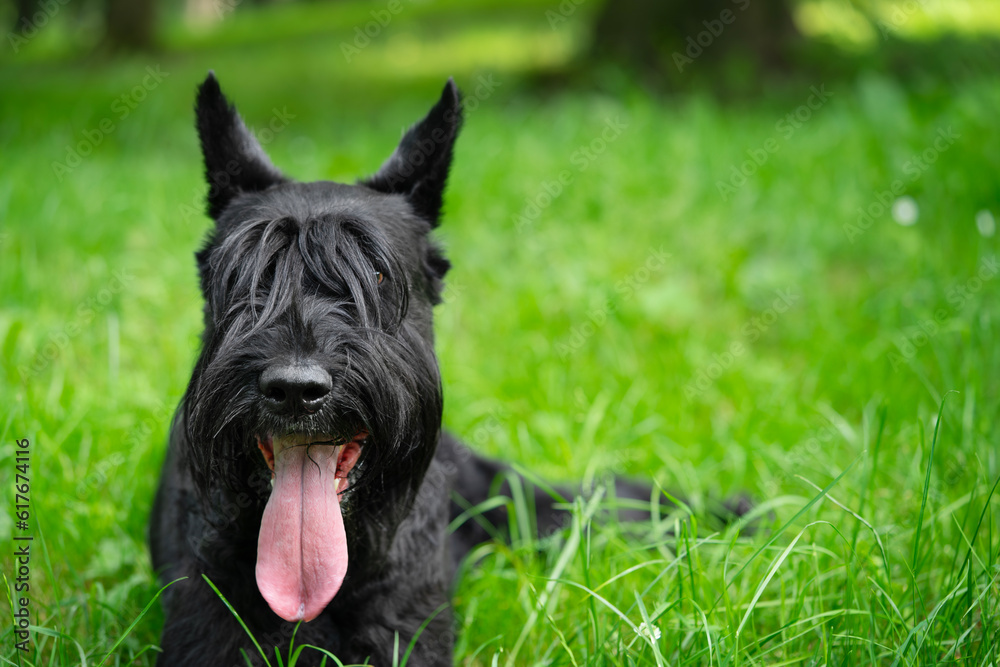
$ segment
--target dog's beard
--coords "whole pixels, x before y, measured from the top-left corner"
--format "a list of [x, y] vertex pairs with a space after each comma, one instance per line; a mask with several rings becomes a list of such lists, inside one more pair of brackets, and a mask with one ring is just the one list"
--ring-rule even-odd
[[256, 577], [260, 592], [275, 613], [287, 621], [310, 621], [319, 615], [339, 590], [348, 569], [347, 537], [340, 505], [340, 494], [349, 485], [348, 476], [357, 461], [367, 433], [362, 431], [346, 442], [329, 438], [300, 435], [275, 436], [257, 441], [258, 445], [273, 474], [273, 488], [265, 508], [259, 532]]
[[348, 568], [348, 553], [358, 568], [377, 568], [387, 555], [398, 524], [407, 513], [435, 449], [440, 426], [442, 403], [440, 380], [431, 344], [406, 326], [395, 338], [382, 334], [351, 342], [351, 362], [331, 355], [322, 362], [336, 379], [335, 389], [316, 413], [282, 417], [269, 411], [255, 383], [268, 357], [248, 358], [245, 351], [255, 345], [208, 347], [185, 400], [189, 465], [202, 498], [214, 516], [217, 492], [242, 492], [268, 468], [273, 475], [273, 489], [258, 487], [263, 515], [259, 524], [240, 520], [239, 532], [258, 530], [256, 574], [260, 592], [277, 615], [290, 621], [315, 619], [339, 592]]
[[243, 340], [237, 335], [220, 336], [218, 343], [205, 347], [184, 400], [184, 423], [190, 447], [187, 460], [198, 487], [203, 490], [220, 486], [231, 491], [245, 491], [249, 474], [260, 468], [262, 461], [257, 451], [258, 438], [275, 435], [298, 434], [313, 436], [313, 440], [348, 440], [361, 430], [369, 432], [371, 445], [364, 450], [357, 488], [373, 483], [382, 490], [422, 474], [426, 465], [413, 466], [414, 458], [428, 463], [440, 426], [442, 406], [440, 379], [432, 346], [407, 326], [395, 336], [367, 332], [363, 338], [343, 338], [338, 352], [323, 358], [321, 364], [335, 379], [335, 389], [316, 413], [290, 416], [276, 415], [268, 410], [257, 387], [258, 378], [273, 355], [251, 356], [245, 350], [276, 347], [267, 341]]

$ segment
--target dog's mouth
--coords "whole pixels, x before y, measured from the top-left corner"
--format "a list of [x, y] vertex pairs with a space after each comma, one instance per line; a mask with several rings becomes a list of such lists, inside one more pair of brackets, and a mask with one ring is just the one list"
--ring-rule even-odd
[[347, 487], [349, 474], [357, 462], [368, 433], [363, 430], [348, 439], [319, 435], [295, 434], [258, 437], [258, 447], [272, 472], [273, 488], [265, 508], [259, 533], [256, 578], [260, 592], [276, 614], [287, 621], [310, 621], [317, 617], [339, 591], [347, 571], [348, 555], [346, 536], [340, 505], [340, 495]]
[[335, 478], [339, 481], [338, 493], [343, 493], [347, 488], [348, 476], [360, 456], [361, 449], [369, 435], [367, 431], [361, 429], [351, 438], [337, 438], [329, 435], [293, 434], [278, 436], [258, 436], [258, 446], [272, 474], [272, 481], [275, 477], [275, 457], [290, 447], [304, 447], [310, 455], [317, 448], [334, 448], [336, 456]]

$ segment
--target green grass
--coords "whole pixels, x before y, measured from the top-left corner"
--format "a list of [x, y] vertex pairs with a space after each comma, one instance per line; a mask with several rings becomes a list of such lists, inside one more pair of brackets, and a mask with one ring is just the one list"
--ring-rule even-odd
[[[7, 611], [0, 612], [1, 664], [52, 665], [105, 664], [151, 665], [163, 618], [158, 604], [117, 644], [159, 589], [150, 571], [144, 531], [172, 410], [184, 389], [197, 350], [200, 310], [192, 254], [210, 223], [197, 212], [204, 189], [190, 110], [195, 83], [212, 67], [252, 125], [266, 126], [276, 106], [295, 116], [266, 147], [278, 165], [297, 178], [349, 180], [376, 169], [403, 129], [425, 111], [449, 73], [471, 94], [480, 75], [502, 84], [469, 113], [457, 153], [440, 235], [455, 265], [436, 324], [449, 428], [482, 450], [552, 480], [599, 479], [608, 472], [651, 479], [688, 497], [695, 520], [667, 517], [634, 527], [589, 519], [599, 508], [578, 503], [572, 524], [557, 539], [485, 545], [456, 590], [457, 659], [461, 664], [670, 665], [833, 664], [996, 664], [1000, 642], [998, 510], [1000, 374], [997, 238], [977, 232], [976, 218], [1000, 217], [1000, 83], [989, 73], [950, 83], [927, 77], [904, 85], [874, 71], [843, 79], [789, 81], [766, 96], [725, 102], [700, 92], [660, 100], [627, 85], [614, 94], [572, 90], [532, 96], [523, 84], [525, 71], [565, 61], [575, 38], [549, 32], [542, 3], [477, 22], [470, 12], [439, 25], [421, 13], [401, 21], [348, 66], [337, 47], [351, 28], [293, 34], [279, 44], [248, 42], [253, 13], [212, 37], [172, 35], [165, 53], [98, 65], [5, 56], [0, 68], [0, 352], [3, 358], [0, 476], [10, 509], [0, 513], [0, 539], [12, 544], [15, 438], [31, 439], [33, 651], [15, 656]], [[761, 524], [752, 536], [711, 523], [706, 505], [741, 489], [758, 499]], [[885, 213], [861, 230], [857, 215], [897, 179], [920, 208], [917, 224], [903, 227]], [[60, 181], [51, 166], [107, 118], [114, 128]], [[123, 118], [112, 105], [157, 65], [170, 74]], [[763, 148], [766, 161], [724, 200], [717, 184]], [[776, 125], [823, 84], [832, 95], [799, 126]], [[922, 169], [913, 162], [947, 127], [959, 136]], [[562, 172], [572, 178], [537, 216], [531, 209]], [[621, 128], [597, 155], [609, 119]], [[8, 580], [15, 571], [10, 548], [0, 558]]]

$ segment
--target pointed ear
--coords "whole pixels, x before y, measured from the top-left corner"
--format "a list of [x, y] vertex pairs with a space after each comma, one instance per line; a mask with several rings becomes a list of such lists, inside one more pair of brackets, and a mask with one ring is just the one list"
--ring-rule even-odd
[[210, 72], [198, 91], [196, 105], [196, 121], [204, 159], [206, 179], [208, 183], [207, 209], [210, 217], [216, 220], [232, 199], [241, 192], [259, 191], [286, 180], [271, 163], [257, 140], [247, 128], [242, 119], [223, 94], [213, 72]]
[[397, 148], [375, 175], [363, 180], [362, 184], [382, 193], [405, 195], [417, 213], [429, 221], [434, 227], [438, 224], [445, 184], [452, 159], [454, 142], [462, 125], [462, 113], [459, 89], [450, 77], [440, 99], [423, 120], [417, 123], [406, 132]]

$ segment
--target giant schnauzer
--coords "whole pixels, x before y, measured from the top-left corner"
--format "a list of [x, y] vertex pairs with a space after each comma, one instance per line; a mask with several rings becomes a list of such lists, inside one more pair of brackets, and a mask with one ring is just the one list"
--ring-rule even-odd
[[[308, 643], [349, 663], [393, 664], [396, 648], [413, 645], [409, 666], [452, 665], [452, 621], [447, 609], [451, 579], [462, 557], [508, 522], [504, 506], [485, 502], [496, 477], [510, 474], [509, 468], [475, 455], [442, 429], [442, 387], [433, 345], [432, 307], [439, 302], [449, 262], [429, 235], [439, 222], [443, 193], [462, 116], [459, 92], [451, 79], [429, 114], [409, 130], [377, 173], [355, 185], [293, 182], [273, 166], [210, 72], [197, 93], [196, 116], [209, 190], [207, 208], [216, 225], [196, 257], [205, 304], [202, 351], [175, 419], [150, 527], [152, 561], [163, 582], [175, 582], [164, 592], [166, 617], [158, 666], [238, 667], [261, 662], [247, 629], [267, 656]], [[555, 501], [569, 492], [529, 494], [540, 533], [553, 530], [564, 518]], [[616, 496], [650, 501], [650, 487], [616, 481]], [[449, 534], [448, 525], [477, 506], [492, 507]], [[297, 664], [319, 665], [324, 653], [307, 648]], [[749, 506], [740, 498], [728, 511], [742, 514]], [[618, 513], [627, 520], [649, 515], [633, 510]]]
[[[448, 523], [460, 512], [452, 493], [474, 505], [483, 501], [500, 466], [475, 456], [442, 430], [442, 387], [433, 345], [432, 308], [439, 301], [449, 262], [429, 234], [438, 224], [454, 143], [463, 120], [459, 92], [451, 79], [426, 117], [411, 128], [377, 173], [354, 186], [328, 182], [298, 183], [279, 173], [210, 74], [197, 91], [196, 117], [209, 189], [207, 209], [216, 224], [196, 258], [205, 305], [203, 347], [174, 423], [150, 527], [153, 563], [164, 582], [179, 580], [164, 592], [166, 617], [159, 666], [243, 666], [257, 651], [224, 598], [273, 660], [274, 650], [307, 643], [328, 650], [342, 661], [392, 665], [394, 643], [404, 648], [417, 636], [409, 665], [452, 665], [451, 617], [446, 610], [453, 567], [474, 544], [488, 538], [484, 527], [471, 521], [449, 536]], [[552, 523], [556, 512], [546, 494], [538, 494], [539, 524]], [[322, 654], [307, 648], [298, 664], [319, 664]]]

